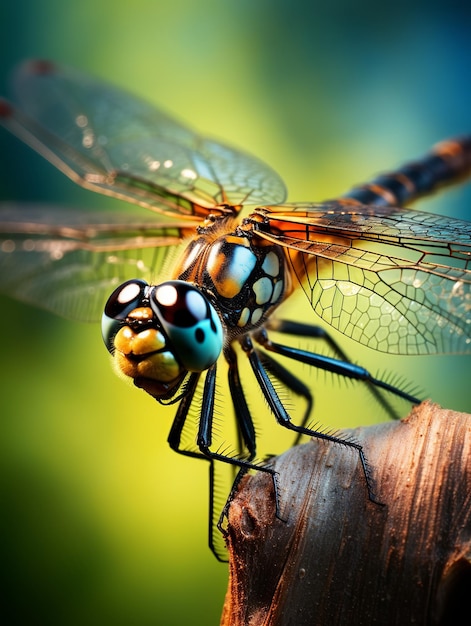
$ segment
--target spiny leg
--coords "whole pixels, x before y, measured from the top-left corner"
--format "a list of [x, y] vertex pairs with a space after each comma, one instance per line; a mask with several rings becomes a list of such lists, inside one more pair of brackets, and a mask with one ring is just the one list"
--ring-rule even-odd
[[[386, 400], [382, 399], [379, 389], [387, 391], [413, 404], [419, 404], [420, 400], [405, 391], [372, 376], [366, 369], [346, 361], [335, 359], [299, 349], [275, 343], [270, 340], [266, 331], [261, 329], [256, 335], [256, 340], [266, 349], [307, 364], [351, 379], [358, 380], [368, 383], [372, 391], [376, 391], [379, 400], [383, 406]], [[361, 446], [354, 441], [347, 444], [357, 448], [367, 483], [369, 499], [377, 503], [371, 488], [370, 473], [364, 453]], [[304, 434], [319, 437], [317, 432], [305, 427], [305, 422], [300, 427], [296, 429], [299, 435]], [[286, 427], [291, 428], [295, 425]]]
[[241, 383], [236, 353], [230, 345], [224, 349], [224, 355], [229, 367], [228, 372], [228, 379], [231, 396], [234, 407], [238, 429], [239, 443], [240, 451], [245, 446], [248, 452], [248, 461], [254, 459], [256, 454], [256, 433], [250, 411], [248, 407]]
[[[326, 330], [319, 326], [279, 319], [268, 320], [265, 328], [280, 333], [322, 340], [331, 348], [338, 359], [342, 362], [349, 363], [354, 365], [347, 355], [330, 334]], [[367, 378], [361, 378], [362, 382], [366, 383], [368, 391], [371, 393], [377, 403], [386, 413], [390, 419], [398, 420], [402, 417], [384, 394], [380, 390], [378, 386], [413, 403], [418, 403], [421, 401], [409, 394], [405, 397], [402, 391], [391, 385], [382, 382], [368, 374]], [[279, 352], [273, 346], [277, 345], [270, 341], [266, 332], [265, 333], [255, 337], [264, 347], [275, 352]], [[301, 423], [304, 427], [307, 423], [307, 418]], [[344, 375], [350, 376], [341, 372], [335, 372]], [[299, 443], [300, 436], [298, 437], [296, 443]], [[364, 372], [364, 368], [358, 368]], [[322, 369], [328, 369], [321, 366]]]
[[372, 376], [370, 372], [364, 368], [348, 361], [341, 360], [325, 356], [312, 352], [276, 343], [270, 340], [266, 331], [262, 330], [253, 336], [264, 348], [275, 353], [323, 370], [331, 372], [350, 379], [364, 381], [378, 388], [389, 392], [413, 404], [418, 404], [422, 401], [406, 391]]
[[[209, 530], [209, 546], [218, 560], [223, 560], [215, 547], [213, 536], [213, 522], [215, 518], [214, 485], [214, 461], [220, 461], [239, 468], [231, 493], [222, 514], [218, 518], [217, 528], [223, 531], [222, 520], [226, 513], [232, 497], [243, 475], [250, 470], [262, 471], [269, 474], [272, 478], [274, 490], [276, 513], [277, 517], [281, 519], [278, 507], [279, 498], [276, 472], [271, 468], [251, 462], [252, 456], [247, 460], [229, 456], [220, 452], [215, 452], [211, 450], [215, 394], [216, 365], [212, 365], [207, 371], [204, 383], [197, 438], [198, 451], [181, 448], [181, 437], [196, 391], [201, 374], [191, 374], [186, 389], [185, 393], [182, 397], [168, 437], [168, 443], [173, 450], [180, 454], [209, 461], [210, 465]], [[238, 418], [246, 421], [246, 431], [250, 432], [249, 421], [252, 426], [254, 437], [249, 449], [249, 454], [255, 454], [255, 435], [249, 411], [242, 392], [242, 401], [239, 397], [236, 407], [240, 412], [241, 407], [245, 407], [246, 415], [242, 418], [238, 414]]]
[[[306, 427], [313, 408], [313, 397], [309, 388], [297, 377], [268, 354], [264, 353], [259, 355], [261, 361], [263, 366], [268, 372], [289, 389], [306, 400], [306, 407], [300, 423], [301, 427]], [[292, 445], [298, 445], [302, 437], [302, 433], [297, 433]]]
[[248, 356], [252, 369], [259, 384], [263, 394], [278, 423], [286, 428], [309, 436], [339, 444], [355, 449], [359, 456], [366, 484], [369, 499], [376, 504], [383, 505], [376, 498], [373, 491], [373, 487], [368, 464], [361, 444], [349, 438], [343, 438], [330, 434], [303, 427], [292, 423], [291, 419], [278, 396], [268, 375], [249, 337], [245, 337], [242, 342], [242, 346]]
[[[230, 502], [241, 479], [246, 472], [250, 470], [262, 471], [269, 474], [272, 478], [274, 491], [276, 516], [281, 519], [279, 511], [278, 485], [275, 471], [269, 467], [252, 462], [252, 456], [247, 460], [229, 456], [220, 452], [211, 451], [212, 435], [212, 424], [214, 412], [216, 365], [213, 365], [207, 372], [205, 381], [197, 440], [198, 447], [204, 456], [239, 467], [239, 471], [236, 477], [227, 502], [220, 517], [218, 528], [222, 531], [222, 521], [226, 514]], [[253, 424], [241, 385], [235, 389], [240, 395], [235, 406], [237, 411], [243, 407], [246, 412], [245, 416], [237, 415], [238, 421], [245, 421], [250, 424], [253, 430]], [[252, 450], [255, 455], [255, 437], [252, 443]], [[232, 374], [234, 380], [238, 380], [238, 372], [236, 377]]]
[[167, 439], [171, 449], [180, 454], [196, 458], [207, 458], [199, 452], [194, 451], [181, 448], [181, 438], [183, 430], [196, 390], [201, 374], [199, 373], [193, 373], [190, 376], [186, 386], [185, 392], [182, 396]]
[[218, 561], [225, 562], [221, 552], [218, 551], [214, 537], [215, 502], [214, 499], [215, 469], [213, 460], [200, 452], [195, 450], [189, 450], [181, 448], [181, 437], [190, 408], [193, 401], [200, 375], [199, 373], [191, 375], [187, 384], [186, 391], [182, 397], [168, 437], [168, 442], [171, 448], [176, 452], [183, 455], [204, 460], [209, 463], [209, 508], [208, 543], [209, 547]]
[[[237, 432], [239, 439], [239, 449], [242, 451], [244, 444], [247, 449], [248, 453], [247, 460], [251, 461], [255, 458], [256, 452], [256, 434], [252, 418], [246, 400], [240, 378], [238, 365], [237, 356], [233, 349], [230, 345], [225, 348], [224, 354], [229, 367], [228, 372], [228, 378], [229, 386], [237, 423]], [[242, 466], [237, 473], [231, 487], [231, 489], [224, 506], [221, 512], [217, 523], [217, 527], [221, 533], [225, 534], [226, 530], [223, 525], [224, 521], [227, 517], [229, 507], [237, 490], [239, 483], [248, 470]]]
[[[414, 404], [420, 403], [419, 399], [409, 393], [372, 376], [366, 369], [346, 361], [320, 355], [307, 351], [275, 343], [270, 340], [266, 331], [262, 329], [255, 336], [256, 340], [266, 349], [278, 354], [297, 360], [311, 366], [317, 367], [351, 379], [363, 381], [369, 383], [372, 389], [382, 389]], [[356, 448], [358, 451], [366, 481], [370, 500], [377, 502], [372, 491], [369, 468], [361, 445], [356, 442], [336, 437], [307, 428], [304, 422], [301, 426], [297, 426], [292, 423], [272, 384], [263, 367], [263, 363], [258, 354], [253, 348], [249, 339], [247, 339], [248, 352], [252, 367], [264, 394], [271, 408], [280, 424], [297, 432], [303, 434], [333, 441]], [[288, 322], [280, 327], [287, 328], [292, 332], [300, 331], [305, 332], [309, 325]]]

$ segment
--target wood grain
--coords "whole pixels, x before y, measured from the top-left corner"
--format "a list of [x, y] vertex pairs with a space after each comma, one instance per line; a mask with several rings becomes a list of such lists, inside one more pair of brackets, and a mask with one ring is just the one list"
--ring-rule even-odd
[[470, 624], [471, 620], [468, 599], [471, 595], [471, 416], [443, 409], [427, 401], [417, 408], [403, 421], [344, 431], [362, 444], [371, 467], [377, 496], [384, 506], [369, 502], [358, 456], [354, 450], [314, 439], [275, 458], [271, 463], [278, 473], [279, 497], [282, 520], [276, 517], [272, 482], [269, 476], [260, 473], [245, 477], [230, 508], [227, 540], [230, 554], [230, 577], [221, 626], [275, 626], [391, 624]]

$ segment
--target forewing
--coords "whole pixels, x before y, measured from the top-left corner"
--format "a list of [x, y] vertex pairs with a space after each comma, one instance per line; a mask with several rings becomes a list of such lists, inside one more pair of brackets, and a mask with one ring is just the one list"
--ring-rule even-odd
[[471, 223], [450, 218], [402, 208], [365, 206], [347, 207], [339, 202], [319, 205], [308, 204], [288, 205], [258, 210], [254, 228], [260, 236], [285, 247], [295, 274], [304, 288], [313, 308], [320, 317], [346, 335], [376, 350], [400, 354], [471, 353]]
[[125, 215], [107, 212], [95, 213], [37, 206], [3, 205], [0, 210], [0, 291], [15, 298], [51, 311], [64, 317], [85, 321], [96, 321], [101, 319], [104, 305], [114, 288], [120, 283], [131, 278], [142, 278], [149, 281], [160, 277], [168, 251], [176, 247], [189, 232], [187, 223], [177, 222], [162, 225], [157, 219], [137, 220]]
[[78, 183], [99, 192], [129, 200], [169, 215], [193, 218], [195, 214], [203, 216], [215, 206], [223, 203], [233, 205], [283, 202], [286, 194], [283, 183], [274, 171], [256, 158], [217, 142], [200, 137], [150, 104], [107, 83], [71, 69], [46, 62], [25, 62], [16, 73], [14, 84], [20, 107], [16, 108], [5, 101], [0, 105], [0, 122]]

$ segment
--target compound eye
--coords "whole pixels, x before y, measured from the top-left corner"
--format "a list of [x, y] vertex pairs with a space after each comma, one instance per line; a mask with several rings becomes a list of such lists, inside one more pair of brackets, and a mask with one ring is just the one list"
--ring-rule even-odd
[[195, 288], [182, 281], [169, 281], [158, 286], [152, 291], [151, 308], [156, 308], [161, 317], [169, 324], [181, 328], [190, 327], [196, 324], [207, 316], [207, 299]]
[[124, 319], [132, 310], [140, 305], [145, 296], [145, 290], [148, 285], [145, 281], [137, 279], [130, 279], [116, 288], [109, 298], [105, 306], [104, 313], [109, 317], [115, 319]]
[[151, 293], [150, 304], [171, 344], [175, 355], [188, 371], [201, 372], [211, 366], [217, 359], [222, 351], [223, 343], [223, 332], [221, 322], [214, 308], [205, 295], [195, 287], [183, 281], [169, 281], [154, 288]]
[[142, 305], [142, 302], [146, 296], [146, 290], [149, 284], [139, 279], [130, 279], [116, 288], [107, 301], [102, 318], [102, 337], [107, 348], [112, 354], [113, 350], [113, 339], [121, 326], [124, 319], [136, 308]]

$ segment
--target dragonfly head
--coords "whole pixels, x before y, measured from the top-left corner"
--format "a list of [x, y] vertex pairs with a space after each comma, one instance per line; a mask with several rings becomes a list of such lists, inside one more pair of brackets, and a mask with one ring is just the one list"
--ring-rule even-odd
[[169, 281], [156, 286], [148, 285], [144, 280], [134, 279], [121, 284], [109, 298], [102, 317], [102, 334], [106, 347], [113, 356], [119, 372], [134, 379], [134, 383], [158, 399], [168, 399], [174, 395], [188, 372], [202, 372], [214, 364], [222, 351], [224, 336], [220, 319], [211, 303], [199, 289], [183, 281]]

